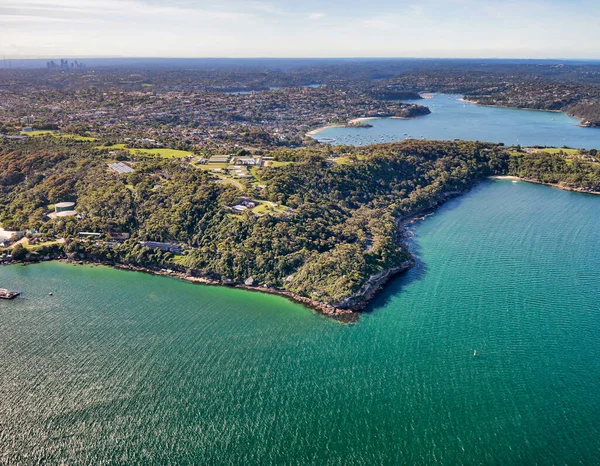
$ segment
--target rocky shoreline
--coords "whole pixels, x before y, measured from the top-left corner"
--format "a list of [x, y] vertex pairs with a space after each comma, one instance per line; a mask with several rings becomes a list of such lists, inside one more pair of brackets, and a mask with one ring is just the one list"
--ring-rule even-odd
[[[55, 260], [67, 263], [85, 265], [102, 265], [121, 270], [133, 271], [175, 278], [192, 283], [202, 284], [212, 286], [226, 286], [248, 291], [265, 293], [280, 296], [314, 310], [322, 315], [343, 323], [349, 323], [356, 322], [360, 314], [383, 287], [394, 277], [411, 269], [417, 263], [412, 255], [409, 259], [393, 267], [384, 270], [370, 277], [359, 290], [339, 302], [333, 303], [326, 303], [309, 298], [290, 291], [264, 286], [233, 282], [226, 280], [216, 280], [202, 276], [199, 270], [176, 270], [157, 267], [143, 266], [108, 262], [91, 258], [77, 258], [53, 257], [46, 260]], [[436, 204], [429, 207], [408, 217], [398, 219], [399, 224], [405, 227], [423, 219], [434, 212], [438, 207], [449, 199], [463, 194], [473, 187], [463, 190], [446, 193]], [[490, 176], [489, 179], [509, 179], [545, 185], [565, 190], [576, 191], [582, 193], [600, 195], [600, 192], [588, 191], [571, 187], [512, 176]], [[12, 261], [1, 265], [12, 265], [20, 263], [24, 265], [35, 263], [28, 261]]]
[[[416, 262], [412, 258], [396, 266], [381, 272], [370, 277], [360, 290], [338, 303], [331, 304], [318, 301], [289, 291], [263, 286], [253, 286], [240, 283], [232, 283], [221, 280], [215, 280], [200, 276], [195, 276], [189, 273], [168, 269], [98, 261], [87, 259], [76, 259], [60, 257], [48, 259], [76, 265], [102, 265], [121, 270], [138, 272], [167, 277], [175, 278], [192, 283], [214, 286], [223, 286], [255, 292], [265, 293], [280, 296], [314, 310], [320, 314], [343, 323], [349, 323], [356, 322], [360, 313], [366, 308], [369, 303], [390, 279], [408, 270], [414, 266]], [[38, 263], [42, 261], [11, 261], [0, 265], [28, 265]]]
[[[360, 290], [339, 303], [328, 304], [289, 291], [261, 286], [254, 286], [238, 283], [230, 283], [223, 281], [194, 276], [190, 274], [169, 269], [155, 269], [147, 267], [122, 264], [111, 264], [99, 262], [86, 262], [90, 264], [100, 264], [123, 270], [133, 271], [175, 278], [189, 282], [213, 286], [225, 286], [248, 291], [265, 293], [283, 297], [312, 309], [320, 314], [345, 323], [350, 323], [358, 320], [358, 314], [362, 312], [377, 293], [391, 278], [410, 269], [416, 264], [413, 258], [398, 265], [370, 277]], [[66, 262], [76, 263], [79, 261], [66, 260]]]

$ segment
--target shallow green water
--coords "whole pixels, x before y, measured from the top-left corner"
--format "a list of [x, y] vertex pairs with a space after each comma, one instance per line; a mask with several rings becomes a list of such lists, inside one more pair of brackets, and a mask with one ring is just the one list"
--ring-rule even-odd
[[23, 299], [0, 303], [0, 463], [27, 464], [37, 462], [75, 464], [499, 464], [595, 464], [600, 460], [600, 227], [600, 198], [530, 184], [496, 181], [484, 183], [415, 227], [414, 246], [420, 265], [391, 284], [356, 325], [340, 325], [278, 297], [234, 290], [193, 285], [170, 279], [108, 269], [49, 263], [33, 266], [0, 267], [0, 285], [26, 291]]

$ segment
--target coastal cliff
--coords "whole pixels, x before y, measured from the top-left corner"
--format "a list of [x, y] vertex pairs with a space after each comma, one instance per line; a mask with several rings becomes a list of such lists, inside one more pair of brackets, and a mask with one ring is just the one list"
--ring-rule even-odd
[[415, 264], [415, 260], [412, 258], [398, 265], [382, 271], [379, 273], [371, 276], [364, 284], [359, 291], [352, 294], [344, 299], [343, 301], [332, 304], [333, 308], [342, 309], [347, 309], [353, 311], [360, 311], [364, 309], [369, 302], [376, 294], [391, 278], [412, 268]]

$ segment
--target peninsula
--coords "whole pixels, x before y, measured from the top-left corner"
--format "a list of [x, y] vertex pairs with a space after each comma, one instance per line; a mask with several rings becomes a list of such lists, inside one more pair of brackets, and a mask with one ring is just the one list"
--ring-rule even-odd
[[55, 258], [92, 262], [175, 276], [197, 282], [233, 286], [279, 294], [312, 307], [325, 314], [347, 320], [363, 309], [389, 278], [413, 266], [414, 260], [405, 242], [405, 221], [430, 211], [488, 177], [505, 175], [593, 194], [600, 191], [600, 173], [596, 150], [526, 149], [482, 142], [413, 140], [360, 147], [323, 144], [310, 137], [313, 129], [329, 125], [369, 126], [372, 118], [415, 118], [429, 114], [431, 109], [416, 102], [434, 92], [456, 92], [478, 102], [568, 111], [594, 122], [600, 71], [573, 65], [566, 71], [544, 66], [486, 64], [486, 71], [473, 71], [473, 64], [457, 62], [450, 68], [431, 69], [427, 64], [391, 60], [342, 66], [325, 62], [290, 68], [263, 70], [248, 63], [233, 70], [198, 66], [177, 69], [77, 67], [2, 70], [0, 83], [0, 262], [49, 260]]
[[448, 199], [461, 194], [488, 176], [507, 174], [553, 183], [563, 182], [590, 191], [600, 191], [600, 170], [594, 152], [525, 152], [495, 144], [456, 141], [450, 142], [415, 141], [335, 150], [325, 144], [314, 148], [280, 149], [259, 153], [222, 156], [213, 163], [198, 156], [166, 157], [158, 154], [121, 150], [115, 151], [88, 140], [48, 135], [18, 140], [4, 140], [0, 150], [0, 222], [4, 228], [25, 235], [6, 240], [3, 261], [65, 258], [175, 276], [202, 283], [227, 285], [280, 294], [342, 320], [352, 320], [389, 278], [411, 267], [415, 263], [404, 241], [404, 221], [430, 211]]

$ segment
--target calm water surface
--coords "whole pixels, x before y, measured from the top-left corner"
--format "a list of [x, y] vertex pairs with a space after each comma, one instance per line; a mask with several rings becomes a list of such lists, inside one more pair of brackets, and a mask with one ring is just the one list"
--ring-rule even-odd
[[24, 298], [0, 304], [0, 463], [13, 464], [334, 464], [597, 464], [600, 459], [600, 228], [600, 198], [529, 184], [489, 180], [414, 227], [413, 249], [418, 255], [420, 265], [390, 285], [356, 325], [340, 325], [278, 297], [189, 284], [166, 278], [96, 267], [48, 263], [32, 266], [0, 267], [0, 285], [25, 291]]
[[327, 128], [317, 133], [314, 137], [318, 139], [331, 138], [335, 140], [334, 144], [362, 145], [403, 140], [407, 138], [441, 140], [464, 139], [527, 146], [539, 145], [546, 146], [585, 148], [600, 148], [600, 129], [579, 127], [579, 120], [562, 113], [500, 108], [479, 106], [461, 101], [459, 95], [447, 95], [439, 94], [431, 99], [420, 100], [415, 102], [429, 107], [432, 114], [410, 120], [386, 119], [371, 120], [372, 128]]

